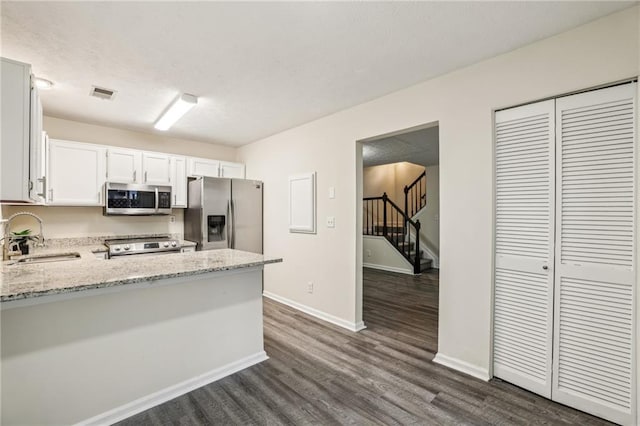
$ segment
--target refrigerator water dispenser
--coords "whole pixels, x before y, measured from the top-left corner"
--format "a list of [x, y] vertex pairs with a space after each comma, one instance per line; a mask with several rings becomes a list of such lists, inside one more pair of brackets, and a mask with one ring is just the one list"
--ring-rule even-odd
[[207, 215], [208, 231], [208, 242], [224, 241], [226, 239], [225, 232], [225, 227], [226, 219], [224, 215]]

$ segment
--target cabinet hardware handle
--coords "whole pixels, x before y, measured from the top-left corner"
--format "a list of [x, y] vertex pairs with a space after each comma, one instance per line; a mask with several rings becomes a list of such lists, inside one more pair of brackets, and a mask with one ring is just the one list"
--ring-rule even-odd
[[136, 182], [136, 176], [137, 172], [135, 169], [133, 172], [133, 182]]
[[147, 183], [147, 171], [145, 171], [144, 174], [144, 182]]
[[548, 266], [546, 265], [545, 264], [542, 268], [544, 269], [542, 270], [548, 270]]
[[36, 194], [39, 196], [46, 199], [46, 176], [41, 177], [43, 178], [38, 178], [37, 181], [42, 182], [42, 192]]
[[174, 194], [174, 205], [178, 204], [177, 203], [177, 194]]
[[49, 201], [52, 202], [53, 200], [53, 188], [50, 188], [49, 191]]

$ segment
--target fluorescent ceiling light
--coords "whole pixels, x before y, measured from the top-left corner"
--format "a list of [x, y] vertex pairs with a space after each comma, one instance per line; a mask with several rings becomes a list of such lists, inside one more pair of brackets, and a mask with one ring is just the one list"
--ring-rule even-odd
[[197, 97], [189, 94], [182, 94], [173, 102], [155, 123], [154, 127], [159, 130], [166, 131], [185, 114], [197, 104]]
[[45, 89], [43, 90], [51, 89], [53, 86], [53, 82], [42, 78], [37, 77], [36, 76], [35, 81], [36, 86], [40, 89]]

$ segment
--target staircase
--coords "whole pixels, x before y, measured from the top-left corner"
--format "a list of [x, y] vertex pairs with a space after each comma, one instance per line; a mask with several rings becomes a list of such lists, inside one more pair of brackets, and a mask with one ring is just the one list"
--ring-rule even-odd
[[364, 235], [381, 236], [385, 237], [397, 251], [413, 265], [413, 270], [415, 274], [431, 268], [431, 260], [423, 257], [423, 252], [420, 248], [419, 234], [420, 228], [420, 221], [414, 221], [410, 218], [384, 193], [382, 197], [368, 197], [363, 199], [364, 215]]
[[414, 221], [410, 218], [426, 206], [426, 172], [422, 172], [411, 184], [404, 187], [404, 210], [399, 207], [387, 196], [386, 192], [380, 197], [367, 197], [363, 199], [364, 218], [363, 222], [364, 226], [363, 235], [378, 236], [383, 236], [390, 242], [393, 247], [413, 265], [414, 274], [417, 274], [432, 267], [432, 259], [425, 257], [424, 251], [420, 249], [420, 220]]
[[[411, 258], [415, 259], [415, 248], [416, 244], [414, 240], [408, 241], [404, 241], [403, 238], [404, 238], [401, 226], [388, 226], [388, 232], [389, 240], [394, 241], [399, 241], [396, 248], [400, 248], [400, 251], [406, 251]], [[420, 250], [419, 254], [420, 262], [420, 272], [433, 268], [433, 260], [425, 256], [424, 250]], [[382, 235], [383, 227], [384, 226], [376, 225], [375, 235]]]

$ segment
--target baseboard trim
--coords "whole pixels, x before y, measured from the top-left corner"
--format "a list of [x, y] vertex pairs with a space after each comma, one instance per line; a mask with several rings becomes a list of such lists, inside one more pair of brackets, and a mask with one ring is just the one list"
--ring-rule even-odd
[[324, 312], [272, 293], [264, 290], [263, 295], [268, 298], [291, 307], [305, 313], [322, 320], [352, 331], [356, 332], [366, 328], [366, 326], [363, 321], [357, 322], [351, 322]]
[[363, 263], [363, 267], [380, 270], [391, 272], [400, 273], [410, 275], [414, 275], [412, 271], [403, 269], [401, 268], [393, 267], [382, 265], [366, 263]]
[[458, 359], [445, 355], [441, 353], [437, 353], [433, 360], [436, 363], [453, 369], [477, 378], [484, 381], [488, 381], [490, 378], [489, 374], [487, 370]]
[[76, 426], [101, 425], [113, 424], [153, 407], [208, 384], [239, 371], [268, 359], [266, 352], [261, 351], [257, 353], [195, 377], [153, 393], [83, 421], [76, 424]]

